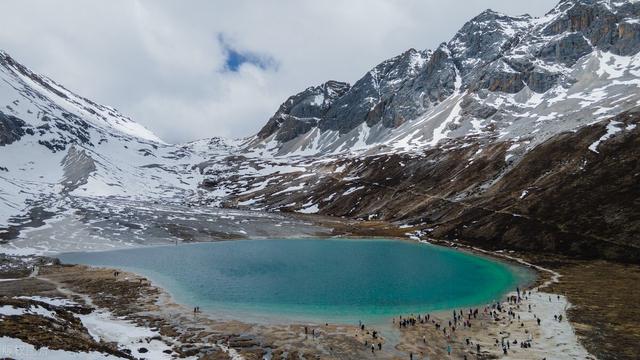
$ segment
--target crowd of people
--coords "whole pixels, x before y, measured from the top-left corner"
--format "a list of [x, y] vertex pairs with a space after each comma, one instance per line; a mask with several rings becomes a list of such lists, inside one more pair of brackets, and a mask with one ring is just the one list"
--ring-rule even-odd
[[[407, 331], [416, 331], [421, 332], [421, 343], [416, 343], [414, 349], [427, 349], [431, 347], [431, 351], [420, 351], [414, 355], [414, 351], [409, 351], [409, 359], [425, 359], [425, 353], [440, 353], [444, 351], [449, 357], [455, 352], [460, 354], [462, 359], [467, 360], [469, 356], [479, 356], [497, 352], [506, 356], [512, 352], [514, 347], [524, 350], [532, 348], [536, 331], [531, 326], [530, 321], [539, 327], [544, 326], [541, 318], [534, 313], [531, 303], [525, 303], [532, 295], [532, 291], [522, 291], [517, 287], [515, 294], [507, 296], [504, 302], [496, 301], [485, 306], [454, 310], [444, 318], [435, 316], [429, 313], [405, 316], [400, 316], [392, 318], [392, 324], [402, 332]], [[384, 341], [377, 330], [367, 328], [364, 323], [359, 322], [355, 336], [359, 338], [365, 349], [373, 354], [383, 349]], [[486, 339], [473, 339], [478, 333], [470, 332], [472, 328], [484, 329], [488, 324], [501, 324], [499, 334], [493, 341], [493, 345]], [[305, 335], [309, 333], [316, 339], [316, 331], [304, 326]], [[555, 321], [561, 322], [563, 318], [562, 314], [554, 315]], [[445, 346], [441, 350], [433, 351], [433, 346]], [[426, 331], [426, 326], [432, 327], [432, 331]], [[432, 337], [434, 333], [439, 334], [437, 339]], [[528, 312], [529, 316], [521, 315]]]
[[[500, 323], [504, 326], [511, 325], [517, 326], [522, 331], [510, 332], [501, 332], [500, 337], [495, 339], [494, 347], [504, 355], [509, 355], [513, 346], [522, 349], [530, 349], [534, 342], [534, 329], [529, 329], [520, 315], [523, 311], [530, 313], [529, 320], [533, 317], [536, 326], [543, 326], [542, 319], [535, 314], [530, 303], [523, 305], [531, 296], [531, 291], [521, 291], [518, 287], [514, 294], [508, 296], [504, 302], [496, 301], [481, 308], [458, 309], [453, 310], [449, 319], [439, 320], [430, 314], [411, 315], [407, 317], [400, 316], [393, 319], [393, 324], [401, 330], [405, 330], [419, 326], [428, 324], [434, 328], [436, 334], [441, 334], [447, 344], [445, 350], [448, 356], [452, 354], [452, 344], [461, 343], [463, 350], [462, 358], [467, 359], [468, 354], [474, 354], [478, 356], [485, 350], [479, 341], [475, 341], [469, 337], [456, 337], [456, 330], [465, 329], [469, 330], [476, 326], [483, 327], [489, 322]], [[422, 345], [427, 347], [431, 346], [426, 335], [422, 335]], [[555, 321], [562, 321], [562, 315], [554, 315]], [[410, 359], [413, 360], [414, 354], [410, 352]], [[489, 343], [483, 346], [491, 346]], [[464, 333], [469, 335], [469, 331]]]

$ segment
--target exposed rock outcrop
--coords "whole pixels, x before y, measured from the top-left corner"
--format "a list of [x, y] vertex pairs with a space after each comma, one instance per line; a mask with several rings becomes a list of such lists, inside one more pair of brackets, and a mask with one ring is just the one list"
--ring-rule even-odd
[[7, 115], [0, 111], [0, 146], [8, 145], [16, 141], [20, 140], [20, 138], [26, 134], [33, 135], [34, 133], [33, 129], [27, 126], [25, 122], [15, 116]]
[[[595, 52], [603, 52], [624, 56], [636, 55], [640, 49], [640, 3], [628, 1], [580, 0], [564, 0], [542, 18], [533, 18], [529, 15], [511, 16], [488, 10], [467, 22], [449, 42], [441, 44], [435, 51], [411, 49], [398, 56], [383, 62], [368, 72], [350, 88], [342, 92], [321, 107], [308, 107], [309, 101], [302, 101], [318, 91], [310, 88], [288, 100], [256, 137], [263, 140], [275, 132], [280, 132], [274, 138], [281, 155], [303, 148], [307, 152], [331, 152], [360, 141], [353, 140], [362, 136], [368, 145], [417, 134], [411, 122], [423, 121], [440, 122], [447, 118], [437, 116], [452, 109], [433, 110], [439, 106], [450, 106], [452, 97], [487, 90], [502, 98], [501, 104], [508, 103], [508, 95], [530, 90], [537, 94], [562, 93], [584, 75], [581, 60]], [[499, 132], [502, 125], [516, 122], [521, 114], [530, 114], [530, 109], [487, 105], [496, 111], [480, 111], [480, 119], [489, 119], [497, 123], [494, 131]], [[470, 123], [478, 118], [475, 111], [466, 111], [456, 115], [455, 124]], [[414, 135], [428, 143], [438, 137], [433, 133], [426, 132]], [[454, 132], [460, 137], [466, 136], [465, 132]], [[444, 124], [442, 128], [449, 129], [452, 124]]]

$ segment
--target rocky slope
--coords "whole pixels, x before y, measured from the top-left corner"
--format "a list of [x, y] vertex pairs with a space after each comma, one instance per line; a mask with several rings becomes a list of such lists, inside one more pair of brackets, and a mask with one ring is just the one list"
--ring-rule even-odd
[[[249, 151], [268, 150], [299, 165], [299, 172], [247, 179], [255, 189], [227, 198], [227, 205], [392, 221], [422, 235], [465, 241], [485, 247], [543, 251], [638, 262], [640, 245], [633, 235], [638, 229], [637, 210], [640, 198], [637, 186], [637, 116], [640, 94], [640, 3], [633, 1], [564, 0], [542, 18], [513, 17], [487, 10], [464, 25], [454, 38], [434, 51], [410, 50], [375, 67], [352, 86], [341, 85], [344, 93], [319, 104], [313, 96], [315, 87], [288, 99], [257, 136], [248, 141]], [[299, 111], [311, 107], [315, 112]]]
[[274, 149], [279, 155], [294, 154], [325, 154], [383, 146], [392, 150], [429, 146], [434, 147], [444, 138], [517, 139], [524, 136], [530, 137], [533, 144], [538, 144], [557, 133], [583, 126], [595, 119], [603, 119], [635, 106], [640, 99], [638, 91], [640, 36], [640, 3], [633, 1], [569, 0], [561, 2], [542, 18], [533, 18], [527, 15], [514, 17], [488, 10], [469, 21], [449, 42], [441, 44], [437, 49], [420, 51], [412, 49], [375, 67], [349, 88], [345, 83], [327, 101], [316, 101], [311, 88], [288, 99], [252, 142], [251, 147]]
[[517, 161], [511, 161], [509, 151], [514, 145], [510, 142], [499, 142], [487, 145], [465, 144], [453, 139], [443, 147], [412, 152], [378, 154], [356, 157], [346, 157], [336, 162], [317, 161], [297, 173], [284, 176], [270, 186], [236, 197], [240, 203], [273, 210], [313, 212], [334, 216], [392, 221], [405, 227], [408, 234], [471, 243], [484, 248], [507, 249], [567, 254], [576, 257], [595, 257], [634, 262], [640, 260], [640, 243], [635, 235], [639, 232], [640, 178], [640, 127], [640, 106], [610, 119], [570, 132], [561, 133], [532, 149]]

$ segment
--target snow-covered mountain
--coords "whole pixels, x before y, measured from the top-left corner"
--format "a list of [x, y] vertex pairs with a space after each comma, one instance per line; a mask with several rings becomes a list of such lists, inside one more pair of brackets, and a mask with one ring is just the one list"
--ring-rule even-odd
[[[640, 104], [640, 3], [635, 1], [563, 0], [542, 18], [514, 17], [487, 10], [464, 25], [452, 39], [435, 50], [409, 50], [376, 66], [352, 86], [334, 81], [308, 89], [289, 98], [256, 136], [248, 140], [246, 150], [288, 159], [299, 171], [268, 176], [245, 176], [249, 190], [228, 197], [226, 203], [260, 209], [314, 213], [351, 218], [391, 221], [403, 226], [411, 234], [471, 243], [484, 247], [534, 250], [635, 261], [640, 260], [640, 243], [634, 234], [640, 231], [638, 175]], [[327, 97], [323, 89], [339, 88]]]
[[[0, 226], [25, 220], [14, 216], [27, 214], [35, 209], [55, 209], [70, 196], [120, 196], [138, 198], [181, 198], [193, 192], [201, 181], [191, 169], [193, 164], [212, 159], [218, 149], [224, 149], [225, 145], [216, 139], [178, 146], [165, 144], [150, 131], [110, 107], [100, 105], [75, 94], [48, 78], [34, 73], [3, 52], [0, 52], [0, 96], [4, 105], [0, 111], [0, 220]], [[207, 155], [198, 156], [198, 151], [206, 151]]]
[[122, 204], [127, 202], [162, 203], [166, 206], [218, 205], [229, 195], [242, 193], [250, 185], [242, 178], [286, 173], [295, 169], [287, 160], [265, 157], [255, 152], [242, 151], [243, 142], [217, 138], [205, 139], [184, 144], [166, 144], [151, 132], [112, 108], [97, 104], [72, 92], [45, 76], [37, 74], [22, 65], [5, 52], [0, 52], [0, 100], [3, 106], [0, 110], [0, 240], [14, 239], [23, 228], [41, 226], [45, 220], [59, 213], [84, 213], [88, 211], [109, 211], [109, 207], [122, 209]]
[[[420, 51], [412, 49], [377, 66], [366, 74], [351, 87], [344, 83], [331, 82], [309, 89], [289, 98], [256, 136], [250, 146], [275, 150], [279, 155], [296, 154], [334, 153], [380, 147], [390, 150], [431, 147], [446, 139], [461, 138], [512, 140], [525, 139], [529, 146], [533, 146], [560, 132], [574, 129], [619, 113], [637, 105], [640, 99], [640, 55], [640, 3], [632, 1], [580, 0], [564, 0], [542, 18], [533, 18], [527, 15], [514, 17], [488, 10], [469, 21], [449, 42], [441, 44], [437, 49]], [[336, 87], [340, 88], [326, 97], [319, 89]]]
[[[5, 53], [0, 53], [0, 170], [0, 239], [12, 241], [23, 228], [43, 225], [43, 220], [61, 212], [92, 213], [92, 219], [119, 214], [124, 217], [154, 219], [149, 203], [182, 209], [198, 206], [198, 218], [217, 207], [279, 212], [300, 212], [393, 223], [408, 234], [467, 241], [485, 247], [540, 250], [635, 261], [640, 261], [638, 187], [640, 147], [640, 1], [564, 0], [543, 17], [509, 16], [488, 10], [466, 23], [452, 39], [433, 50], [409, 50], [376, 66], [353, 85], [333, 80], [307, 89], [287, 99], [254, 137], [233, 141], [216, 138], [181, 144], [166, 144], [149, 131], [112, 108], [96, 104], [27, 69]], [[166, 225], [176, 217], [169, 215], [157, 226], [171, 236], [218, 236], [219, 232], [201, 225]], [[142, 202], [138, 216], [124, 205], [133, 201]], [[119, 219], [112, 234], [120, 237]]]

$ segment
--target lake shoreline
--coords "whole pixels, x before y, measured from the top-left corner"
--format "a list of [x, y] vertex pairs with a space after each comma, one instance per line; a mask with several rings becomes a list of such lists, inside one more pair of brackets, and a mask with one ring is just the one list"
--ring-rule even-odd
[[[338, 324], [353, 324], [362, 321], [369, 323], [384, 324], [399, 314], [409, 312], [446, 312], [450, 309], [478, 305], [500, 298], [517, 287], [524, 289], [535, 282], [537, 273], [524, 266], [476, 252], [468, 252], [432, 244], [424, 244], [414, 240], [381, 238], [339, 238], [278, 239], [261, 245], [262, 239], [223, 241], [229, 244], [211, 243], [194, 243], [102, 252], [82, 252], [61, 254], [60, 259], [66, 264], [81, 264], [95, 267], [120, 269], [124, 272], [132, 272], [150, 279], [157, 287], [162, 288], [172, 296], [175, 302], [193, 307], [197, 306], [218, 320], [235, 320], [266, 324], [324, 322], [328, 321]], [[324, 252], [327, 246], [341, 253], [355, 252], [364, 258], [368, 257], [366, 250], [373, 254], [393, 252], [405, 261], [431, 264], [421, 271], [412, 266], [400, 275], [375, 275], [375, 279], [361, 280], [371, 274], [351, 274], [350, 261], [339, 255], [335, 256], [336, 264], [341, 270], [337, 277], [347, 273], [348, 283], [331, 290], [324, 286], [330, 279], [321, 277], [332, 270], [324, 269], [325, 261], [316, 264], [309, 258], [296, 262], [291, 270], [296, 273], [299, 265], [305, 269], [305, 276], [294, 276], [295, 279], [314, 278], [320, 273], [320, 282], [297, 289], [295, 294], [286, 291], [276, 282], [264, 278], [264, 273], [256, 274], [261, 282], [268, 281], [269, 288], [259, 288], [239, 283], [252, 284], [254, 274], [244, 272], [241, 278], [226, 278], [223, 284], [199, 273], [202, 264], [212, 264], [213, 274], [238, 272], [237, 264], [243, 264], [247, 255], [239, 255], [251, 248], [250, 256], [266, 247], [280, 249], [268, 257], [268, 263], [249, 261], [251, 268], [291, 263], [289, 259], [281, 258], [280, 252], [288, 258], [301, 247], [307, 254], [310, 250], [309, 245], [313, 248], [314, 257], [334, 259], [333, 255]], [[445, 295], [452, 290], [420, 292], [410, 291], [377, 299], [386, 306], [381, 308], [356, 295], [368, 291], [378, 294], [379, 286], [372, 286], [374, 281], [390, 285], [402, 280], [408, 289], [417, 286], [401, 278], [407, 274], [416, 279], [420, 289], [434, 289], [455, 282], [459, 289], [470, 289], [478, 284], [486, 284], [473, 291], [453, 291], [458, 295]], [[225, 302], [225, 296], [203, 292], [202, 288], [223, 289], [233, 285], [235, 294], [244, 287], [250, 287], [239, 299]], [[339, 300], [325, 299], [322, 294], [315, 293], [315, 289], [323, 289], [332, 293], [346, 292]], [[385, 257], [382, 264], [372, 259], [366, 262], [368, 268], [382, 269], [389, 264]], [[483, 275], [476, 275], [465, 281], [463, 269], [471, 266]], [[252, 297], [254, 291], [277, 292], [279, 297]], [[435, 282], [428, 278], [440, 278], [437, 268], [454, 266], [443, 274], [444, 278]], [[227, 260], [227, 253], [233, 253], [233, 260], [224, 265], [218, 263]], [[297, 305], [279, 305], [272, 301], [281, 301]], [[204, 258], [202, 253], [223, 254]], [[190, 259], [186, 263], [167, 258]], [[400, 302], [389, 303], [388, 299], [405, 299]], [[280, 274], [269, 272], [270, 276], [281, 278]], [[406, 258], [407, 251], [417, 258]], [[368, 244], [356, 246], [361, 240]], [[301, 292], [315, 294], [300, 296]], [[330, 245], [316, 244], [327, 241]], [[195, 286], [186, 284], [195, 281]], [[428, 276], [429, 271], [437, 272]]]
[[[374, 340], [372, 331], [368, 327], [363, 331], [358, 330], [357, 326], [340, 324], [306, 324], [308, 333], [304, 337], [304, 323], [272, 324], [253, 324], [236, 321], [222, 321], [209, 318], [203, 313], [193, 314], [192, 310], [175, 302], [169, 293], [152, 282], [133, 273], [124, 272], [115, 277], [112, 269], [91, 268], [77, 265], [50, 265], [37, 277], [58, 283], [58, 289], [64, 289], [89, 297], [97, 308], [114, 315], [124, 316], [131, 322], [152, 329], [158, 329], [160, 336], [175, 354], [187, 355], [195, 352], [199, 354], [215, 353], [224, 358], [260, 359], [266, 354], [285, 353], [287, 349], [294, 349], [300, 354], [317, 354], [320, 358], [351, 357], [362, 357], [371, 351], [363, 343], [379, 342], [384, 350], [377, 352], [377, 357], [390, 359], [405, 358], [408, 352], [419, 351], [420, 339], [416, 339], [411, 329], [397, 330], [391, 346], [378, 336]], [[430, 334], [428, 352], [432, 347], [434, 356], [442, 355], [447, 343], [452, 345], [454, 353], [474, 354], [461, 338], [447, 341], [431, 331], [429, 324], [423, 324], [424, 331]], [[122, 284], [139, 289], [140, 293], [153, 294], [154, 301], [136, 299], [144, 303], [133, 307], [127, 301], [131, 300], [130, 295], [115, 294], [111, 301], [103, 302], [99, 298], [105, 290]], [[487, 354], [500, 354], [500, 349], [489, 347], [491, 339], [500, 327], [487, 323], [485, 327], [475, 328], [467, 334], [459, 329], [460, 336], [472, 336], [485, 345]], [[446, 325], [446, 311], [438, 311], [432, 315]], [[504, 261], [517, 261], [497, 253], [490, 257]], [[184, 341], [191, 337], [216, 339], [204, 342]], [[22, 283], [18, 288], [36, 290], [37, 286]], [[486, 257], [490, 255], [478, 249], [468, 249]], [[81, 283], [100, 283], [88, 289]], [[394, 323], [384, 326], [387, 330], [395, 327]], [[573, 348], [581, 348], [576, 338]], [[32, 278], [25, 280], [16, 280], [19, 282], [36, 280]]]

